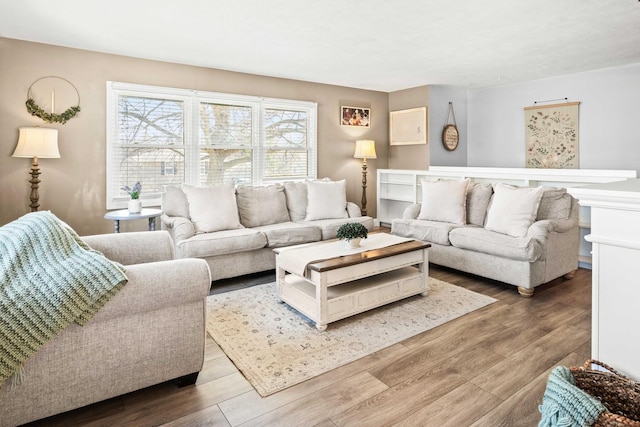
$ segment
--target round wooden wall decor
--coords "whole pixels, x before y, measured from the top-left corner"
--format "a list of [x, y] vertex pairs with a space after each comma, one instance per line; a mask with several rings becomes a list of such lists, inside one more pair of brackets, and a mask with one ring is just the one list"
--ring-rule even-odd
[[[449, 102], [449, 106], [446, 123], [442, 133], [442, 141], [444, 148], [448, 151], [453, 151], [457, 148], [459, 141], [459, 133], [456, 125], [455, 114], [453, 108], [452, 102]], [[453, 124], [448, 124], [450, 116], [453, 116]]]
[[442, 142], [445, 149], [449, 151], [453, 151], [457, 148], [459, 141], [459, 134], [456, 125], [450, 124], [444, 127], [442, 134]]

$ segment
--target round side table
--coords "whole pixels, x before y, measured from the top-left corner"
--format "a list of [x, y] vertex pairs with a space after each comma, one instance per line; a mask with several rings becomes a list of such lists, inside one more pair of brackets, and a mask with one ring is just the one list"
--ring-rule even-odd
[[114, 221], [114, 233], [120, 233], [120, 221], [125, 220], [148, 219], [149, 227], [149, 231], [155, 231], [155, 219], [163, 213], [160, 209], [150, 208], [143, 208], [140, 213], [131, 213], [126, 209], [107, 212], [104, 216], [105, 219], [112, 220]]

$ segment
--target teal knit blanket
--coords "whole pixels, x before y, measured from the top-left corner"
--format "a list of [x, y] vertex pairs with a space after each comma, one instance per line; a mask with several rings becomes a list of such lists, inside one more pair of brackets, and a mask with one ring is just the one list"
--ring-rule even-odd
[[72, 229], [49, 211], [28, 214], [0, 228], [0, 386], [8, 378], [19, 370], [31, 356], [72, 322], [82, 325], [86, 324], [103, 305], [127, 282], [123, 267], [108, 260], [100, 253], [91, 249]]
[[562, 366], [557, 366], [552, 371], [549, 376], [542, 404], [539, 408], [541, 417], [538, 427], [581, 427], [592, 426], [598, 418], [606, 409], [600, 401], [575, 385], [575, 380], [569, 368]]

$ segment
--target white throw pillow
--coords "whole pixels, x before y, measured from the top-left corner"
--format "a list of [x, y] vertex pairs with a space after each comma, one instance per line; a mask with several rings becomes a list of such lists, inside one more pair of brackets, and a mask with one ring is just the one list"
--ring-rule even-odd
[[418, 219], [462, 224], [466, 224], [466, 197], [469, 180], [466, 179], [462, 180], [448, 180], [430, 181], [422, 180], [422, 203]]
[[228, 184], [222, 184], [209, 187], [196, 187], [183, 183], [182, 188], [186, 195], [189, 203], [189, 213], [191, 220], [194, 224], [196, 233], [202, 233], [233, 229], [243, 228], [239, 221], [238, 210], [236, 202], [235, 189], [234, 185], [230, 183]]
[[346, 180], [338, 181], [307, 181], [307, 202], [306, 221], [324, 219], [329, 219], [348, 218], [346, 207], [347, 203], [346, 196]]
[[543, 191], [543, 187], [516, 187], [500, 183], [495, 186], [492, 200], [488, 210], [485, 227], [486, 229], [515, 237], [525, 237], [529, 228], [535, 219], [542, 195]]

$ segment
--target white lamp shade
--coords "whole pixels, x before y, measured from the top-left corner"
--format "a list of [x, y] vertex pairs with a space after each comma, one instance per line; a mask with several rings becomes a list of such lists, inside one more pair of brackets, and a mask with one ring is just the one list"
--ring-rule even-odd
[[21, 127], [19, 130], [19, 138], [17, 146], [12, 157], [22, 157], [55, 158], [60, 158], [60, 154], [58, 148], [58, 129], [35, 127]]
[[355, 149], [354, 158], [359, 158], [366, 159], [370, 158], [374, 159], [378, 157], [376, 157], [375, 144], [375, 140], [357, 140]]

